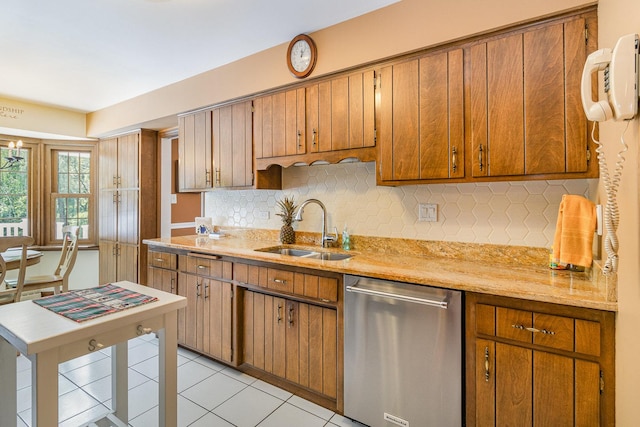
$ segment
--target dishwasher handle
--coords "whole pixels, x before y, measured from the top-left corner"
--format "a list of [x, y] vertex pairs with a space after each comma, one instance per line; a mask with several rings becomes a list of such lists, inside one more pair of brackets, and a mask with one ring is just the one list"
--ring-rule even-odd
[[398, 300], [431, 306], [446, 309], [448, 308], [448, 302], [445, 300], [437, 300], [421, 298], [405, 295], [381, 291], [360, 287], [356, 285], [350, 285], [346, 286], [346, 291], [374, 296], [384, 297], [386, 298]]

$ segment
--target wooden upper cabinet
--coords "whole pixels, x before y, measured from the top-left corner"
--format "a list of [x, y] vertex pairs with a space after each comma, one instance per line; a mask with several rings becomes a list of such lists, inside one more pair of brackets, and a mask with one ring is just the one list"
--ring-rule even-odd
[[341, 77], [311, 85], [306, 88], [306, 110], [307, 148], [308, 152], [325, 152], [375, 146], [375, 79], [373, 70]]
[[212, 160], [212, 113], [210, 109], [185, 115], [179, 117], [179, 136], [178, 187], [179, 191], [201, 191], [213, 188]]
[[[578, 173], [584, 176], [597, 176], [596, 162], [590, 162], [591, 149], [587, 136], [587, 120], [582, 110], [579, 89], [583, 64], [589, 51], [593, 49], [596, 38], [595, 12], [550, 22], [480, 42], [467, 48], [467, 58], [470, 131], [473, 177], [531, 176]], [[589, 36], [585, 44], [585, 27]]]
[[463, 49], [454, 49], [430, 54], [423, 57], [392, 65], [380, 70], [379, 85], [380, 105], [378, 115], [379, 171], [378, 184], [394, 184], [410, 181], [457, 178], [464, 178], [464, 106]]
[[257, 159], [297, 155], [305, 153], [305, 94], [304, 87], [261, 97], [257, 99], [254, 104], [255, 113], [254, 118], [254, 135], [255, 155]]
[[252, 105], [251, 100], [218, 108], [212, 110], [212, 128], [214, 163], [214, 184], [216, 188], [231, 187], [245, 187], [253, 185], [253, 164]]

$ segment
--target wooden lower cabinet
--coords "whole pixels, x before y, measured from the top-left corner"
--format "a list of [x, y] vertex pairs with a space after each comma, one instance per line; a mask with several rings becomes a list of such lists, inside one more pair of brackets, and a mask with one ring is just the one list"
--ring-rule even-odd
[[175, 294], [177, 291], [177, 255], [173, 253], [157, 251], [150, 247], [148, 251], [148, 258], [147, 285], [159, 290]]
[[336, 309], [287, 299], [252, 291], [245, 290], [244, 297], [243, 359], [244, 363], [334, 400], [338, 398], [339, 364], [338, 349], [338, 321]]
[[233, 327], [232, 323], [233, 309], [232, 303], [233, 295], [232, 284], [228, 282], [207, 278], [191, 274], [178, 273], [178, 294], [187, 298], [187, 306], [178, 312], [178, 343], [204, 354], [228, 363], [234, 363], [233, 346]]
[[467, 364], [467, 426], [614, 426], [614, 313], [468, 293], [466, 301], [467, 331], [466, 366]]

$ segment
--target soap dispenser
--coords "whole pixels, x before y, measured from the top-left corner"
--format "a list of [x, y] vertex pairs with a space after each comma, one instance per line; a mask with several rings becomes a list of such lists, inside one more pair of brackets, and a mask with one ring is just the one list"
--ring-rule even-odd
[[346, 222], [342, 233], [342, 248], [345, 250], [350, 250], [350, 237], [348, 232]]

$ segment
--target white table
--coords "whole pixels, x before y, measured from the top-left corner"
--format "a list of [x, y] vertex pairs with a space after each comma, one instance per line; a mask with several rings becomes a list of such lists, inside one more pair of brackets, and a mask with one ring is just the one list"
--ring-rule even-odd
[[177, 310], [186, 306], [186, 298], [129, 282], [117, 282], [118, 286], [147, 295], [158, 297], [157, 301], [78, 323], [42, 307], [32, 301], [26, 301], [0, 306], [0, 377], [2, 381], [0, 388], [0, 426], [15, 427], [17, 406], [16, 389], [16, 349], [32, 361], [32, 426], [45, 427], [58, 426], [58, 364], [108, 346], [112, 346], [112, 393], [113, 411], [105, 416], [118, 425], [118, 421], [126, 426], [128, 422], [128, 354], [127, 340], [146, 333], [157, 332], [159, 337], [159, 425], [165, 427], [175, 427], [177, 423]]

